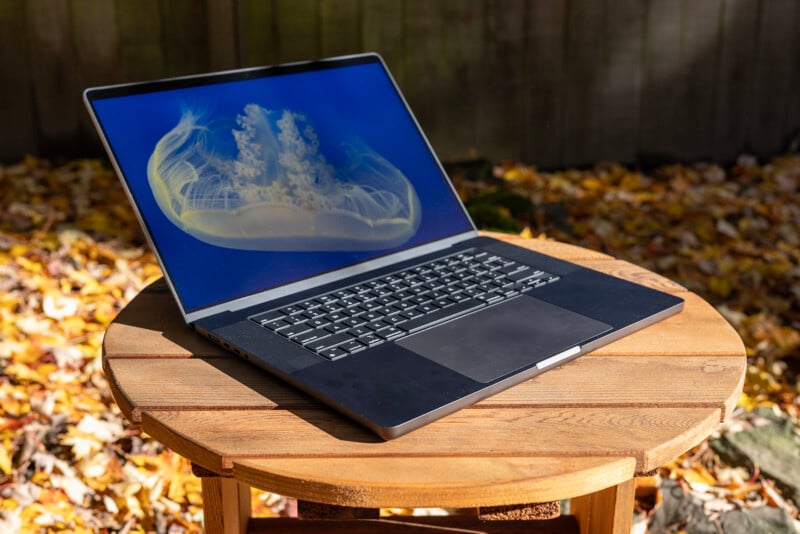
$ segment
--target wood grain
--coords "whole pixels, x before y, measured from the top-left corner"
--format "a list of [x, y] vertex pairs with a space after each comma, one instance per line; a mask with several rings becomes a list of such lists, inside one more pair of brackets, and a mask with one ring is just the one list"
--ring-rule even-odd
[[[117, 318], [105, 337], [103, 365], [116, 401], [126, 416], [169, 447], [205, 469], [268, 490], [316, 502], [365, 507], [400, 506], [495, 506], [552, 501], [591, 493], [576, 506], [583, 524], [602, 525], [594, 530], [619, 529], [629, 506], [626, 486], [633, 474], [654, 470], [704, 439], [733, 409], [742, 385], [746, 365], [742, 341], [714, 308], [693, 293], [663, 277], [604, 254], [550, 241], [530, 240], [507, 236], [507, 241], [578, 262], [586, 266], [681, 296], [686, 301], [683, 312], [397, 439], [385, 443], [365, 429], [204, 340], [185, 326], [163, 281], [146, 288]], [[600, 515], [597, 507], [617, 510], [617, 514]]]
[[496, 506], [552, 499], [556, 500], [605, 488], [610, 484], [630, 479], [635, 465], [630, 458], [585, 457], [565, 458], [539, 458], [499, 457], [487, 459], [461, 458], [385, 458], [368, 457], [354, 462], [349, 459], [248, 459], [235, 461], [233, 471], [237, 478], [258, 487], [270, 487], [287, 494], [302, 484], [308, 499], [335, 504], [369, 507], [385, 502], [394, 502], [401, 506], [436, 506], [449, 507]]
[[719, 425], [720, 410], [709, 408], [571, 407], [555, 408], [524, 408], [500, 408], [464, 409], [399, 438], [386, 442], [341, 416], [324, 408], [281, 410], [197, 410], [142, 412], [142, 428], [182, 455], [215, 472], [223, 472], [231, 469], [233, 459], [264, 456], [277, 457], [311, 457], [426, 456], [455, 457], [465, 453], [474, 457], [511, 456], [631, 456], [637, 460], [637, 472], [651, 471], [698, 443]]

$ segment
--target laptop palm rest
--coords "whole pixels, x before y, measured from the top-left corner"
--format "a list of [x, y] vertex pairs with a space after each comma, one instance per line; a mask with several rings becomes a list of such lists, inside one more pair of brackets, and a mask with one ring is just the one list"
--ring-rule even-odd
[[522, 296], [398, 341], [398, 345], [480, 383], [488, 383], [524, 367], [533, 365], [552, 356], [582, 344], [592, 338], [611, 330], [611, 326], [529, 296]]

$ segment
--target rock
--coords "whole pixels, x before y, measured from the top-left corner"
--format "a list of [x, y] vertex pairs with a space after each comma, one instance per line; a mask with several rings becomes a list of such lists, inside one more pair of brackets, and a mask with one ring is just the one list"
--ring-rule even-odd
[[797, 498], [800, 494], [800, 439], [795, 433], [794, 423], [786, 417], [777, 417], [772, 413], [754, 414], [760, 419], [761, 425], [737, 432], [728, 433], [718, 438], [710, 441], [710, 447], [727, 462], [733, 465], [758, 465], [761, 472], [776, 482], [786, 498]]

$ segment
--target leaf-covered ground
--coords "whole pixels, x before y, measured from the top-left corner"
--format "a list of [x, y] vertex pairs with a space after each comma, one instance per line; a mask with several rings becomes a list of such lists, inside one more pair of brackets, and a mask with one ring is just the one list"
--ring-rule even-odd
[[[30, 157], [16, 165], [0, 166], [0, 483], [0, 531], [167, 532], [200, 531], [202, 518], [200, 486], [187, 462], [126, 423], [112, 400], [99, 363], [103, 331], [114, 316], [141, 288], [161, 275], [114, 174], [101, 162], [86, 159], [59, 166]], [[640, 483], [637, 492], [639, 512], [655, 531], [689, 529], [698, 522], [681, 511], [699, 510], [705, 521], [718, 525], [757, 518], [733, 516], [733, 511], [778, 511], [781, 517], [799, 519], [790, 480], [777, 480], [748, 455], [727, 454], [749, 430], [769, 429], [778, 420], [791, 455], [800, 450], [798, 440], [800, 344], [800, 157], [785, 155], [766, 164], [744, 157], [730, 170], [713, 165], [663, 167], [646, 173], [612, 164], [599, 164], [594, 169], [544, 173], [523, 165], [456, 167], [450, 169], [459, 191], [480, 226], [567, 241], [601, 250], [667, 275], [710, 301], [736, 328], [746, 343], [751, 365], [737, 414], [718, 434]], [[265, 493], [253, 493], [253, 505], [259, 515], [279, 514], [284, 501]]]

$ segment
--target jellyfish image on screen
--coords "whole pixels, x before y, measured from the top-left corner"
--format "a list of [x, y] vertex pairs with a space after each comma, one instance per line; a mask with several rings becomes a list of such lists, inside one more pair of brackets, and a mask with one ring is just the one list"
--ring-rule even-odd
[[401, 171], [379, 154], [357, 139], [340, 146], [343, 156], [333, 165], [320, 152], [320, 140], [312, 124], [302, 115], [288, 110], [272, 111], [255, 104], [248, 104], [236, 118], [234, 127], [214, 128], [220, 121], [203, 120], [200, 113], [185, 110], [176, 126], [158, 141], [149, 159], [147, 172], [149, 182], [159, 207], [170, 221], [195, 238], [216, 246], [248, 250], [319, 251], [387, 249], [401, 245], [416, 233], [420, 220], [420, 203], [414, 188]]

